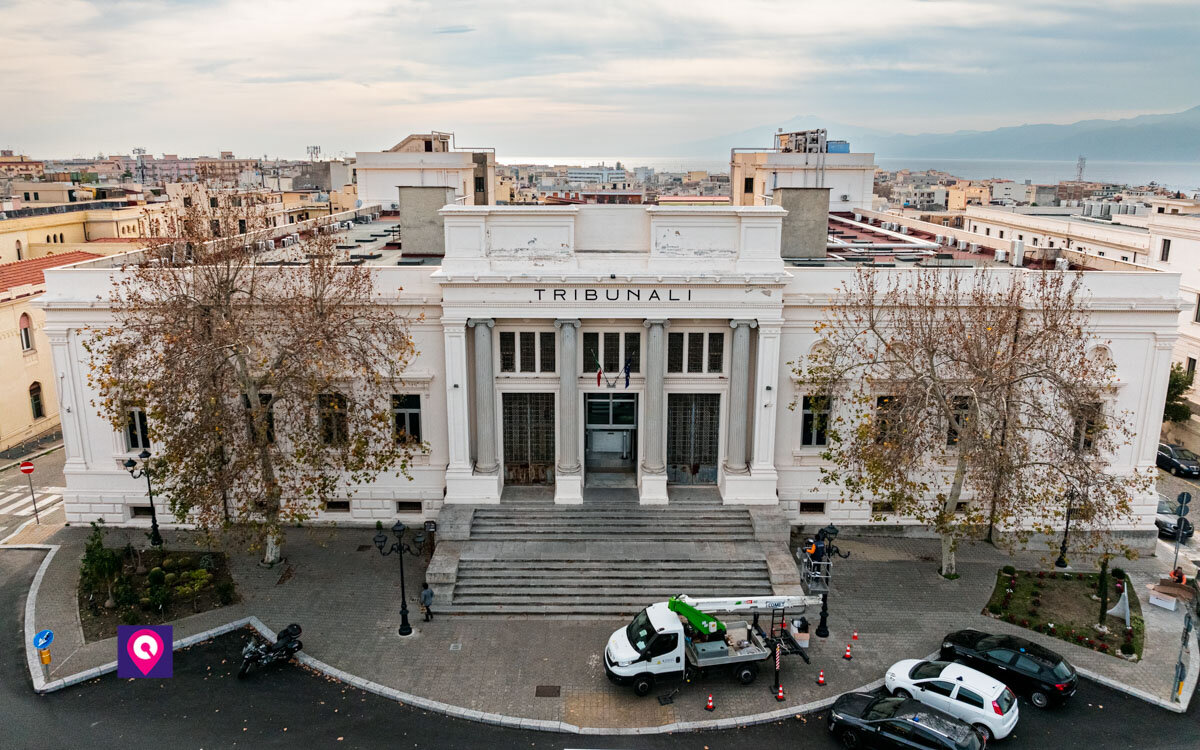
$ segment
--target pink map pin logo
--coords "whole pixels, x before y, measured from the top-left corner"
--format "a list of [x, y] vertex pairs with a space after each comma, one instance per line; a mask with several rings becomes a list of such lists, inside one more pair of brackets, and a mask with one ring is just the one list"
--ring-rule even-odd
[[130, 636], [126, 643], [127, 652], [132, 660], [135, 667], [145, 675], [148, 675], [161, 658], [164, 652], [164, 644], [160, 635], [153, 630], [143, 629], [136, 632]]

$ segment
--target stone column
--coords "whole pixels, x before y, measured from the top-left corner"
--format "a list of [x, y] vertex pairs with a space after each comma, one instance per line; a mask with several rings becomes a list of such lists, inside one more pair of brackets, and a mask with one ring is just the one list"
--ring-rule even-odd
[[467, 399], [468, 380], [466, 348], [465, 320], [443, 320], [445, 348], [445, 382], [447, 400], [448, 473], [470, 473], [470, 433], [469, 407]]
[[733, 330], [733, 338], [730, 361], [730, 379], [726, 455], [724, 471], [729, 474], [743, 474], [748, 471], [747, 448], [746, 442], [748, 419], [748, 398], [750, 367], [750, 329], [757, 326], [757, 320], [731, 320], [730, 325]]
[[775, 457], [776, 419], [779, 400], [777, 390], [781, 376], [779, 365], [782, 321], [760, 321], [758, 333], [756, 389], [754, 402], [755, 414], [753, 420], [753, 448], [751, 466], [752, 473], [761, 477], [776, 477]]
[[481, 474], [497, 474], [498, 466], [495, 436], [495, 385], [493, 373], [492, 332], [494, 319], [470, 319], [466, 324], [474, 329], [475, 399], [476, 428], [475, 433], [475, 472]]
[[670, 324], [665, 319], [645, 320], [644, 325], [648, 330], [647, 343], [643, 437], [644, 456], [639, 484], [639, 495], [641, 504], [663, 504], [667, 503], [665, 460], [665, 399], [664, 376], [666, 352], [666, 337], [665, 328]]
[[582, 476], [579, 455], [579, 421], [580, 397], [579, 393], [578, 334], [581, 323], [578, 319], [561, 319], [555, 321], [555, 327], [561, 331], [560, 344], [558, 348], [558, 369], [560, 380], [560, 392], [558, 408], [559, 427], [558, 456], [556, 471], [555, 502], [559, 504], [582, 504]]

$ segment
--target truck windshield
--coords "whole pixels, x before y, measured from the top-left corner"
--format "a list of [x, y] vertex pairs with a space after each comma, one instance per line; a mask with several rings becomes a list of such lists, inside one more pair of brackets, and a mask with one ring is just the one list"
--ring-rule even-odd
[[628, 641], [640, 654], [645, 652], [648, 644], [655, 632], [651, 624], [649, 616], [646, 610], [642, 610], [626, 628]]

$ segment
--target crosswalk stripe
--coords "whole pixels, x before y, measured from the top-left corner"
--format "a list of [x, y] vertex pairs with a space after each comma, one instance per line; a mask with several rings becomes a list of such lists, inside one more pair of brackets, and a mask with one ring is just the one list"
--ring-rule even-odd
[[[23, 508], [29, 508], [30, 514], [34, 510], [34, 506], [27, 493], [24, 498], [17, 500], [17, 502], [0, 509], [0, 515], [8, 514], [21, 515], [19, 510]], [[37, 498], [38, 506], [38, 510], [41, 510], [41, 504], [47, 500], [55, 498], [62, 498], [61, 494], [43, 494]]]
[[[39, 498], [37, 512], [42, 513], [61, 502], [62, 497], [58, 495], [51, 495], [44, 498]], [[31, 503], [28, 507], [15, 513], [14, 515], [21, 516], [29, 516], [33, 515], [33, 506]]]
[[28, 493], [14, 492], [0, 499], [0, 505], [10, 502], [15, 499], [23, 495], [28, 495]]

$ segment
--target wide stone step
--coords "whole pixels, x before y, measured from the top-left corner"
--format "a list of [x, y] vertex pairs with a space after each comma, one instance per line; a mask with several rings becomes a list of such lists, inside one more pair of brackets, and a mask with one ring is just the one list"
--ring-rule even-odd
[[603, 574], [636, 576], [691, 573], [705, 575], [718, 571], [724, 574], [758, 573], [768, 571], [766, 561], [725, 561], [669, 562], [639, 561], [622, 564], [618, 561], [604, 562], [579, 562], [565, 561], [559, 562], [525, 561], [460, 560], [457, 569], [460, 577], [467, 574], [483, 576], [518, 575], [524, 576], [535, 575], [562, 577], [585, 575]]
[[[476, 541], [547, 542], [591, 541], [614, 541], [614, 531], [598, 531], [589, 533], [560, 531], [549, 531], [539, 532], [525, 530], [519, 531], [472, 534], [471, 539]], [[636, 541], [658, 539], [664, 541], [680, 542], [691, 541], [720, 542], [740, 542], [755, 541], [753, 532], [735, 533], [717, 533], [709, 532], [705, 534], [687, 533], [670, 534], [659, 531], [626, 532], [620, 536], [621, 541]]]

